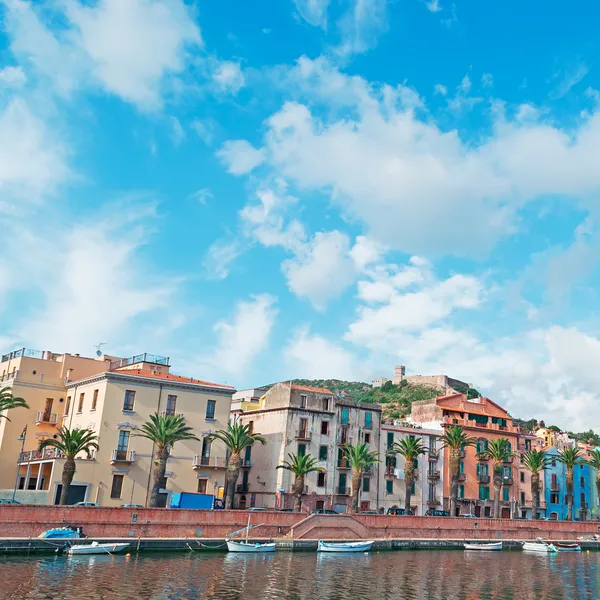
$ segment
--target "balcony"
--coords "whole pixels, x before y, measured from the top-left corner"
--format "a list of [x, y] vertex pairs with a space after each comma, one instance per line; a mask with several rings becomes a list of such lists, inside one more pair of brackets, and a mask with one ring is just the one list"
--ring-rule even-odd
[[581, 502], [580, 505], [580, 511], [587, 511], [589, 507], [587, 502]]
[[365, 476], [369, 477], [375, 474], [375, 470], [374, 466], [368, 466], [370, 467], [366, 467], [363, 472], [363, 476]]
[[220, 468], [227, 468], [227, 462], [225, 458], [221, 457], [213, 457], [207, 456], [195, 455], [193, 459], [193, 468], [197, 469], [205, 467]]
[[505, 463], [512, 464], [514, 461], [514, 456], [510, 455], [512, 456], [509, 456], [505, 457], [504, 462]]
[[236, 492], [239, 493], [248, 493], [249, 491], [249, 484], [247, 483], [245, 484], [237, 484], [236, 487]]
[[462, 449], [458, 451], [458, 454], [459, 458], [465, 458], [466, 454], [466, 451], [463, 449]]
[[311, 439], [311, 433], [309, 430], [301, 429], [296, 432], [296, 439], [299, 440], [306, 441], [310, 441]]
[[394, 467], [390, 466], [386, 466], [385, 471], [385, 477], [394, 477]]
[[560, 492], [560, 485], [558, 482], [554, 483], [554, 482], [550, 484], [550, 491], [553, 492]]
[[160, 412], [161, 417], [165, 418], [167, 416], [171, 416], [184, 417], [183, 413], [176, 413], [173, 411], [167, 410]]
[[484, 474], [478, 474], [477, 477], [479, 483], [485, 484], [489, 484], [491, 479], [490, 475]]
[[47, 448], [43, 450], [28, 451], [20, 454], [20, 462], [29, 462], [39, 460], [48, 460], [56, 458], [64, 458], [64, 454], [57, 449], [51, 448]]
[[36, 417], [36, 424], [45, 424], [56, 425], [58, 421], [58, 415], [55, 413], [49, 413], [44, 411], [42, 412], [37, 412]]
[[109, 369], [113, 370], [134, 364], [144, 362], [156, 364], [165, 366], [169, 366], [169, 357], [164, 357], [147, 353], [136, 355], [128, 358], [118, 359], [114, 361], [111, 361]]
[[364, 426], [364, 430], [365, 429], [371, 430], [373, 427], [373, 423], [372, 421], [370, 422], [365, 422]]
[[466, 474], [464, 473], [459, 473], [457, 477], [457, 481], [462, 482], [466, 481]]
[[123, 463], [133, 463], [135, 460], [135, 451], [131, 451], [122, 449], [116, 449], [112, 451], [111, 460], [111, 464], [118, 463], [116, 462]]
[[346, 434], [340, 434], [338, 438], [338, 445], [344, 446], [345, 445], [352, 444], [354, 439]]
[[489, 461], [489, 456], [483, 453], [478, 452], [476, 456], [478, 461], [485, 462]]
[[351, 468], [350, 463], [347, 459], [339, 459], [337, 462], [337, 468], [340, 469], [349, 469]]
[[351, 495], [351, 489], [347, 487], [339, 486], [336, 489], [336, 494], [338, 495], [347, 496]]
[[431, 470], [427, 472], [427, 477], [429, 481], [436, 481], [440, 479], [440, 471], [436, 470]]
[[514, 478], [512, 477], [503, 477], [503, 485], [513, 485], [514, 483]]
[[439, 451], [437, 450], [429, 450], [428, 457], [429, 460], [432, 461], [437, 461], [439, 457]]
[[241, 467], [244, 468], [248, 468], [252, 467], [252, 460], [250, 459], [242, 459], [241, 463]]
[[440, 505], [441, 504], [438, 499], [434, 498], [435, 499], [431, 499], [427, 500], [427, 505], [430, 507], [435, 507]]

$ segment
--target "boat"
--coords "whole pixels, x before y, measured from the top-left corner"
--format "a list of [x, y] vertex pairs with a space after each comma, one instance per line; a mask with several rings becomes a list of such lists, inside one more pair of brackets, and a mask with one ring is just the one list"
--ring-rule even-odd
[[90, 544], [77, 545], [73, 545], [66, 550], [69, 555], [81, 555], [104, 554], [111, 554], [121, 552], [131, 544], [127, 543], [99, 543], [95, 541]]
[[551, 541], [553, 542], [548, 542], [557, 548], [558, 552], [581, 552], [581, 546], [577, 543], [568, 543]]
[[82, 532], [81, 528], [77, 528], [69, 526], [67, 527], [53, 528], [48, 530], [44, 532], [37, 537], [47, 539], [79, 539], [87, 537]]
[[500, 542], [486, 543], [464, 543], [464, 550], [489, 551], [501, 551], [503, 548], [503, 544], [500, 540]]
[[347, 542], [329, 543], [319, 539], [317, 551], [320, 552], [368, 552], [375, 541], [355, 542]]
[[547, 543], [542, 541], [537, 541], [535, 542], [523, 542], [523, 550], [532, 552], [545, 553], [554, 553], [558, 552], [557, 548], [551, 543]]
[[[258, 552], [274, 552], [276, 548], [276, 544], [272, 542], [266, 543], [249, 543], [248, 538], [249, 530], [255, 528], [259, 527], [264, 524], [261, 524], [253, 526], [250, 525], [251, 514], [249, 512], [247, 526], [243, 529], [232, 533], [225, 537], [228, 549], [231, 552], [260, 553]], [[235, 541], [228, 538], [245, 532], [246, 535], [245, 541]]]

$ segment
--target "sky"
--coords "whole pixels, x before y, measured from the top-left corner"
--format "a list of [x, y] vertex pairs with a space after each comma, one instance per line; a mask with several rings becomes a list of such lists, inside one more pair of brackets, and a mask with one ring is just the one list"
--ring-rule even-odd
[[394, 364], [406, 364], [407, 374], [446, 374], [464, 380], [520, 418], [538, 418], [571, 430], [600, 429], [600, 297], [600, 89], [598, 20], [600, 5], [589, 2], [576, 9], [559, 0], [493, 3], [443, 0], [0, 0], [0, 346], [4, 352], [20, 347], [93, 355], [98, 343], [107, 354], [124, 356], [148, 352], [170, 357], [173, 372], [246, 388], [292, 378], [336, 378], [359, 381], [392, 375]]

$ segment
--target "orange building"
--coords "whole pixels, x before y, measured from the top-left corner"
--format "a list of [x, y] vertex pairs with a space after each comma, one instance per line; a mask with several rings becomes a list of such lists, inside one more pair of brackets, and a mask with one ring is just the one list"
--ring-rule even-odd
[[[490, 440], [505, 438], [509, 441], [512, 451], [518, 453], [520, 428], [514, 425], [512, 419], [506, 410], [487, 398], [478, 398], [468, 399], [465, 394], [456, 393], [430, 400], [412, 403], [411, 421], [427, 428], [437, 427], [443, 430], [454, 425], [462, 425], [468, 435], [477, 439], [477, 446], [463, 449], [460, 466], [459, 487], [459, 506], [456, 514], [472, 514], [483, 517], [493, 516], [494, 491], [493, 486], [493, 463], [479, 453], [487, 449]], [[517, 454], [502, 464], [503, 482], [501, 493], [501, 518], [510, 518], [518, 516], [519, 490], [519, 460]], [[450, 503], [449, 450], [445, 448], [443, 484], [444, 505], [448, 510]]]

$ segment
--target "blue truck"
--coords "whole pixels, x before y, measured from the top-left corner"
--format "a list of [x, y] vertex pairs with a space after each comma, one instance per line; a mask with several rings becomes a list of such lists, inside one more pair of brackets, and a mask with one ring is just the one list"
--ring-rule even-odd
[[216, 498], [212, 495], [208, 494], [181, 492], [179, 493], [172, 493], [171, 498], [170, 508], [191, 509], [205, 510], [222, 509], [224, 508], [223, 501], [222, 499]]

